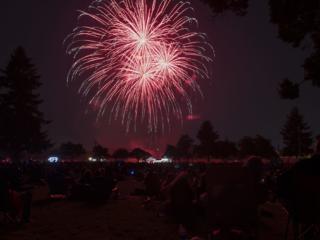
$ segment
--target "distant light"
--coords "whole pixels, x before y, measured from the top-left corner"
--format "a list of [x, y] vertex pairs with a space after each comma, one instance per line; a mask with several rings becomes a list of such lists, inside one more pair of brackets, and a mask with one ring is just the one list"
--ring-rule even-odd
[[59, 160], [59, 158], [55, 156], [50, 157], [48, 158], [48, 162], [53, 163], [57, 163]]
[[131, 176], [135, 175], [135, 171], [133, 170], [131, 170], [130, 173], [130, 175], [133, 175]]
[[166, 157], [162, 158], [161, 160], [157, 160], [158, 163], [171, 163], [172, 161], [173, 160]]
[[89, 157], [88, 161], [89, 160], [91, 162], [97, 162], [97, 159], [95, 158]]
[[149, 157], [150, 158], [146, 159], [146, 161], [148, 164], [152, 164], [157, 160], [153, 157]]
[[166, 163], [172, 163], [172, 159], [165, 157], [159, 160], [152, 157], [149, 158], [145, 161], [150, 164]]

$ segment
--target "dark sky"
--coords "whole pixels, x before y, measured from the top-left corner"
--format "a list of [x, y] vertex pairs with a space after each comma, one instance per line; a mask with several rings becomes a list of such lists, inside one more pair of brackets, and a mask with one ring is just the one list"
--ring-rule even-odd
[[277, 38], [277, 30], [275, 26], [269, 23], [268, 8], [265, 1], [253, 0], [247, 17], [237, 17], [230, 13], [214, 19], [210, 16], [210, 10], [204, 5], [198, 1], [194, 0], [195, 15], [199, 20], [200, 30], [207, 33], [210, 41], [214, 46], [216, 53], [214, 63], [210, 67], [213, 73], [211, 82], [201, 82], [204, 93], [204, 99], [199, 98], [195, 105], [194, 112], [202, 117], [198, 121], [185, 121], [184, 125], [172, 126], [174, 130], [164, 133], [159, 136], [149, 136], [143, 128], [136, 132], [126, 133], [119, 123], [108, 124], [106, 120], [96, 121], [96, 116], [94, 112], [88, 111], [84, 99], [77, 93], [77, 85], [66, 86], [66, 74], [70, 65], [70, 57], [66, 56], [63, 40], [77, 24], [77, 9], [86, 9], [91, 0], [56, 0], [52, 1], [34, 0], [25, 1], [19, 0], [2, 0], [0, 11], [0, 68], [4, 67], [13, 49], [20, 45], [25, 47], [28, 54], [37, 66], [42, 77], [43, 86], [41, 90], [42, 97], [45, 101], [42, 107], [48, 119], [52, 120], [49, 129], [50, 137], [57, 143], [69, 140], [83, 143], [89, 148], [95, 140], [113, 149], [117, 147], [131, 147], [142, 146], [148, 148], [158, 145], [162, 147], [167, 143], [175, 143], [179, 135], [183, 133], [188, 133], [194, 136], [201, 122], [207, 119], [211, 120], [221, 137], [236, 140], [245, 135], [261, 134], [271, 139], [275, 146], [281, 145], [281, 137], [279, 133], [287, 114], [295, 105], [300, 107], [315, 134], [320, 134], [319, 90], [306, 85], [302, 88], [302, 97], [296, 101], [288, 101], [280, 100], [277, 91], [278, 82], [286, 77], [299, 81], [303, 79], [303, 70], [301, 66], [309, 50], [302, 51], [291, 47]]

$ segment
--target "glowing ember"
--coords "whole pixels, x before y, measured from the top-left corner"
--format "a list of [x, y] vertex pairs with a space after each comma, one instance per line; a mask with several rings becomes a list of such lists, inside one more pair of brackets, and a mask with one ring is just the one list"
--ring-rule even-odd
[[119, 119], [125, 124], [128, 130], [133, 123], [135, 128], [138, 121], [147, 122], [149, 131], [156, 131], [160, 128], [164, 129], [166, 125], [170, 126], [171, 117], [182, 121], [184, 115], [192, 114], [192, 106], [189, 94], [193, 92], [201, 93], [197, 80], [209, 77], [206, 64], [212, 60], [213, 51], [204, 34], [196, 32], [190, 29], [197, 20], [188, 16], [192, 9], [189, 2], [172, 0], [111, 0], [107, 1], [96, 1], [90, 6], [91, 12], [81, 12], [80, 18], [87, 17], [92, 23], [85, 26], [77, 27], [69, 37], [68, 53], [74, 57], [74, 62], [70, 70], [68, 79], [73, 80], [82, 76], [83, 81], [79, 91], [90, 98], [90, 104], [95, 105], [99, 102], [99, 117], [108, 111], [110, 118]]

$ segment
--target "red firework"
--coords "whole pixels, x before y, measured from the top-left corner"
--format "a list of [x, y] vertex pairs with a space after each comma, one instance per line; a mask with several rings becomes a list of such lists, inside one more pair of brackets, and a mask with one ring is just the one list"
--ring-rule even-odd
[[90, 95], [90, 104], [99, 103], [99, 115], [103, 115], [107, 111], [112, 118], [119, 119], [126, 125], [128, 130], [139, 121], [147, 123], [149, 131], [156, 131], [170, 125], [171, 118], [176, 118], [182, 121], [184, 114], [192, 114], [192, 105], [189, 94], [193, 92], [202, 93], [197, 80], [210, 77], [206, 67], [207, 63], [211, 61], [212, 51], [211, 45], [207, 42], [204, 34], [191, 30], [192, 24], [197, 23], [196, 19], [188, 16], [192, 11], [191, 2], [171, 0], [115, 0], [93, 2], [90, 13], [81, 11], [80, 17], [86, 17], [92, 20], [92, 25], [78, 26], [69, 37], [68, 53], [74, 56], [74, 62], [70, 70], [68, 79], [71, 80], [82, 77], [83, 81], [79, 91], [86, 95]]

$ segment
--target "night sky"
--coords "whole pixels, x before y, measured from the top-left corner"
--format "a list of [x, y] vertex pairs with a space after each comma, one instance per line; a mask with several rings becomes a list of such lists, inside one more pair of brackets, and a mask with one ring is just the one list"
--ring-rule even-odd
[[176, 143], [178, 137], [183, 133], [188, 133], [194, 137], [203, 120], [210, 120], [223, 138], [227, 138], [231, 140], [239, 140], [242, 136], [260, 134], [270, 139], [277, 148], [281, 143], [280, 130], [285, 120], [287, 114], [294, 106], [298, 106], [311, 126], [315, 136], [320, 133], [319, 90], [308, 85], [303, 86], [300, 99], [293, 101], [281, 100], [277, 92], [278, 82], [287, 77], [298, 82], [303, 79], [303, 70], [301, 66], [310, 49], [301, 50], [292, 48], [287, 44], [278, 39], [276, 26], [269, 23], [268, 7], [266, 1], [254, 0], [246, 17], [237, 17], [230, 13], [213, 19], [208, 8], [197, 0], [194, 0], [195, 15], [199, 20], [200, 30], [207, 33], [210, 42], [214, 45], [216, 56], [210, 69], [213, 73], [212, 80], [200, 83], [204, 91], [204, 98], [198, 97], [194, 105], [194, 113], [202, 117], [195, 121], [185, 121], [184, 125], [172, 126], [174, 130], [155, 136], [150, 136], [142, 127], [136, 132], [126, 133], [121, 124], [115, 122], [108, 124], [107, 119], [96, 121], [96, 114], [87, 108], [86, 101], [77, 92], [77, 84], [67, 86], [66, 79], [67, 72], [71, 64], [71, 58], [66, 55], [63, 40], [77, 24], [77, 9], [85, 9], [90, 4], [91, 0], [56, 0], [52, 1], [34, 0], [27, 1], [17, 0], [5, 0], [1, 3], [0, 14], [0, 26], [1, 30], [0, 45], [0, 68], [4, 68], [13, 49], [20, 45], [26, 48], [28, 54], [36, 65], [42, 77], [43, 86], [41, 90], [41, 95], [44, 100], [42, 108], [47, 118], [53, 122], [49, 126], [49, 134], [53, 141], [58, 144], [64, 141], [80, 142], [91, 148], [95, 140], [112, 149], [119, 147], [138, 147], [152, 148], [158, 145], [163, 148], [166, 143]]

